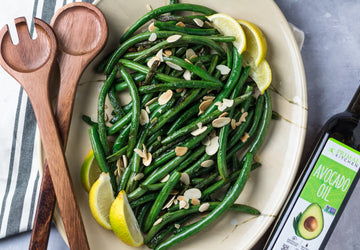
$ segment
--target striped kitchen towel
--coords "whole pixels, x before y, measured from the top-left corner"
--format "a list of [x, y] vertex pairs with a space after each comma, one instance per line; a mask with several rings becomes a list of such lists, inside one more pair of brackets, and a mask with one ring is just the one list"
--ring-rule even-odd
[[[33, 222], [37, 201], [40, 184], [40, 179], [38, 168], [41, 163], [38, 157], [39, 153], [34, 145], [34, 140], [40, 137], [37, 134], [35, 117], [30, 103], [25, 93], [18, 83], [0, 67], [0, 81], [1, 85], [0, 100], [0, 160], [0, 238], [2, 238], [22, 232], [31, 230]], [[62, 6], [74, 0], [9, 0], [1, 2], [0, 15], [0, 28], [9, 23], [10, 31], [15, 31], [13, 19], [20, 16], [24, 16], [28, 19], [30, 33], [34, 34], [34, 26], [30, 21], [32, 16], [38, 17], [49, 23], [55, 11]], [[304, 33], [293, 26], [294, 33], [300, 48], [303, 45]], [[83, 0], [87, 2], [93, 2], [93, 0]]]
[[[40, 184], [40, 178], [38, 170], [39, 162], [37, 149], [34, 145], [34, 141], [37, 133], [35, 117], [30, 103], [25, 92], [15, 80], [10, 76], [0, 67], [0, 80], [1, 84], [0, 103], [1, 116], [0, 129], [0, 197], [0, 239], [17, 233], [31, 230], [33, 222], [37, 201]], [[15, 30], [14, 18], [22, 16], [26, 17], [31, 35], [34, 35], [34, 26], [32, 22], [32, 16], [40, 18], [49, 23], [55, 11], [67, 3], [75, 2], [71, 0], [13, 0], [11, 1], [1, 1], [0, 16], [0, 27], [9, 24], [10, 32], [15, 44], [17, 39]], [[91, 0], [86, 0], [83, 2], [94, 2]]]

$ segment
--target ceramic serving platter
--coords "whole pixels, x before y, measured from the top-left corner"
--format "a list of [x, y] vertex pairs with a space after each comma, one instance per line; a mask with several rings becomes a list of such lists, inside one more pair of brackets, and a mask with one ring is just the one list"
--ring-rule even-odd
[[[261, 211], [262, 215], [257, 217], [233, 212], [228, 212], [219, 220], [210, 227], [178, 245], [173, 249], [247, 249], [252, 247], [261, 237], [271, 224], [278, 213], [292, 186], [301, 156], [306, 130], [307, 108], [306, 84], [302, 61], [298, 47], [288, 23], [276, 5], [272, 0], [190, 0], [195, 4], [203, 4], [220, 12], [228, 14], [235, 18], [248, 20], [259, 26], [265, 34], [268, 44], [268, 50], [267, 59], [272, 69], [273, 75], [271, 90], [274, 110], [280, 115], [281, 119], [272, 121], [267, 138], [256, 158], [261, 161], [262, 166], [252, 172], [244, 190], [237, 202], [253, 206]], [[79, 173], [82, 161], [91, 147], [88, 137], [88, 127], [81, 119], [81, 115], [85, 114], [96, 117], [96, 110], [97, 98], [103, 76], [94, 74], [93, 68], [97, 61], [95, 61], [84, 73], [79, 85], [72, 122], [67, 150], [67, 159], [84, 222], [91, 249], [131, 249], [125, 245], [110, 231], [104, 229], [98, 225], [92, 217], [88, 203], [88, 194], [81, 186]], [[109, 25], [109, 40], [102, 56], [117, 47], [119, 38], [126, 28], [148, 11], [147, 4], [154, 8], [167, 4], [169, 0], [100, 0], [95, 3], [104, 13]], [[54, 217], [59, 231], [66, 241], [65, 232], [57, 210]], [[146, 249], [146, 245], [140, 248]]]

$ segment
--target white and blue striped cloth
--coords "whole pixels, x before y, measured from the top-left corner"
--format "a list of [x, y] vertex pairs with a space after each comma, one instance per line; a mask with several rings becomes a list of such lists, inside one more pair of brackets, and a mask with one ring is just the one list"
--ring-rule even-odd
[[[1, 87], [0, 98], [0, 211], [0, 238], [2, 238], [22, 232], [31, 230], [33, 222], [38, 196], [41, 181], [38, 170], [39, 164], [38, 153], [36, 147], [34, 147], [34, 141], [37, 137], [36, 120], [30, 103], [25, 92], [17, 82], [0, 67], [0, 83]], [[17, 39], [15, 29], [14, 20], [16, 17], [25, 16], [28, 22], [30, 33], [34, 34], [34, 27], [32, 21], [32, 17], [38, 17], [49, 23], [56, 10], [68, 3], [75, 2], [72, 0], [8, 0], [1, 1], [0, 16], [0, 29], [7, 23], [9, 26], [11, 35], [15, 43]], [[94, 2], [91, 0], [84, 0], [87, 2]]]

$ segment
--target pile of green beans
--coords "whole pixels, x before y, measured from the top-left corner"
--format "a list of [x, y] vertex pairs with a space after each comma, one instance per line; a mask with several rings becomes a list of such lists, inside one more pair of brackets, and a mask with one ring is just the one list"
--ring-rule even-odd
[[[121, 37], [119, 47], [100, 64], [98, 70], [104, 72], [106, 80], [99, 94], [97, 110], [97, 122], [92, 121], [87, 115], [83, 119], [91, 126], [89, 136], [96, 160], [102, 172], [109, 172], [115, 196], [121, 190], [125, 190], [141, 229], [145, 236], [145, 244], [154, 249], [166, 249], [198, 232], [216, 220], [228, 210], [243, 212], [255, 215], [261, 214], [255, 208], [235, 203], [242, 190], [251, 171], [259, 166], [254, 157], [263, 142], [271, 120], [272, 114], [271, 96], [267, 89], [263, 95], [258, 94], [256, 85], [248, 76], [250, 68], [242, 66], [242, 57], [232, 43], [234, 37], [224, 36], [212, 27], [206, 16], [217, 12], [204, 6], [189, 4], [180, 4], [171, 0], [171, 4], [152, 10], [135, 22]], [[192, 199], [182, 198], [185, 191], [194, 188], [201, 192], [201, 197]], [[119, 99], [119, 93], [126, 91], [130, 94], [131, 100], [128, 104], [122, 105]], [[136, 33], [144, 25], [155, 26], [154, 30]], [[220, 64], [228, 66], [231, 72], [226, 74], [217, 69]], [[183, 16], [182, 11], [192, 11], [204, 14]], [[164, 93], [171, 95], [164, 103], [159, 101]], [[227, 123], [219, 126], [214, 120], [226, 119]], [[235, 155], [239, 150], [243, 156], [241, 160]], [[106, 98], [110, 101], [111, 107], [105, 105]], [[202, 129], [200, 133], [194, 135], [194, 131]], [[178, 153], [178, 149], [185, 149], [184, 153]], [[201, 210], [202, 205], [207, 206], [206, 211]], [[107, 120], [106, 113], [112, 116]], [[175, 204], [183, 199], [183, 203]]]

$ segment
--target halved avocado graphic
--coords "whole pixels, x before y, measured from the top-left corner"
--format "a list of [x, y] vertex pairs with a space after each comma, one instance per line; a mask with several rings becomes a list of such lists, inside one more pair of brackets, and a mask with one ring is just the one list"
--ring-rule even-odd
[[316, 238], [321, 232], [323, 228], [323, 215], [321, 207], [316, 203], [311, 203], [302, 214], [300, 213], [294, 220], [293, 224], [296, 235], [297, 235], [305, 239], [310, 240]]

